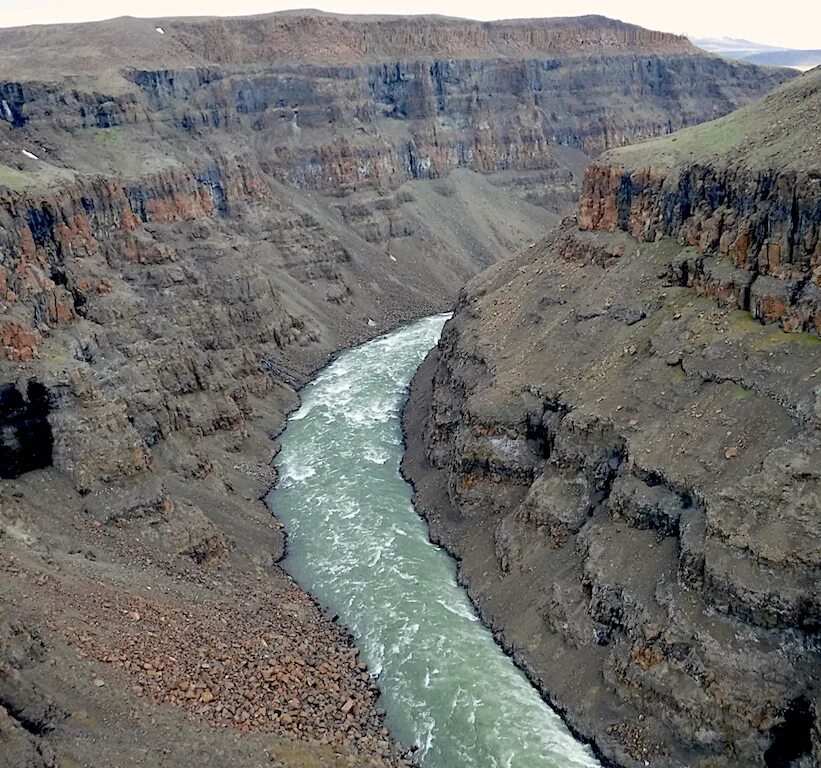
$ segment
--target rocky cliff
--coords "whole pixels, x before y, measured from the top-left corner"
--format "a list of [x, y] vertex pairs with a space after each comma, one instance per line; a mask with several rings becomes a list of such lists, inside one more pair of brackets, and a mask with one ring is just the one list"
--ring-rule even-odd
[[[381, 194], [361, 193], [329, 202], [284, 187], [237, 163], [190, 173], [160, 173], [139, 187], [97, 177], [48, 194], [10, 195], [4, 222], [2, 339], [0, 541], [3, 563], [3, 658], [27, 679], [0, 690], [0, 700], [16, 724], [3, 747], [20, 743], [20, 765], [50, 765], [49, 749], [87, 761], [125, 754], [145, 738], [139, 724], [100, 747], [100, 712], [127, 724], [130, 709], [149, 701], [177, 705], [158, 717], [163, 735], [151, 741], [155, 765], [187, 765], [184, 746], [214, 753], [230, 748], [233, 761], [259, 760], [266, 750], [288, 765], [333, 764], [335, 752], [363, 764], [403, 764], [375, 712], [375, 689], [352, 655], [348, 640], [278, 569], [286, 538], [259, 500], [273, 481], [271, 436], [283, 427], [285, 414], [299, 402], [295, 392], [331, 353], [412, 317], [447, 307], [453, 286], [541, 227], [544, 210], [507, 200], [504, 191], [469, 173]], [[27, 735], [18, 715], [40, 701], [63, 713]], [[276, 736], [227, 747], [208, 730], [211, 726]], [[76, 678], [106, 689], [83, 688], [92, 722], [77, 718]], [[55, 679], [48, 670], [76, 652], [89, 661], [70, 666], [66, 678]], [[477, 218], [481, 210], [507, 210], [504, 228]], [[28, 753], [34, 748], [47, 751], [40, 764]], [[234, 650], [235, 638], [249, 636], [248, 645]], [[294, 664], [305, 665], [310, 674], [293, 675]]]
[[762, 103], [737, 111], [719, 121], [626, 151], [607, 154], [589, 167], [585, 176], [579, 215], [581, 229], [624, 230], [646, 243], [668, 236], [697, 249], [698, 254], [675, 265], [678, 280], [713, 296], [725, 306], [746, 308], [762, 321], [779, 323], [784, 329], [821, 334], [821, 129], [817, 117], [821, 104], [821, 70], [813, 70], [766, 97]]
[[[257, 20], [143, 22], [131, 19], [92, 26], [90, 39], [123, 46], [121, 68], [75, 56], [75, 29], [43, 28], [0, 32], [7, 42], [6, 69], [22, 75], [0, 87], [0, 183], [9, 187], [0, 197], [2, 259], [0, 285], [15, 316], [4, 324], [3, 345], [8, 356], [27, 356], [37, 347], [42, 327], [70, 323], [80, 303], [99, 290], [99, 274], [82, 274], [94, 253], [144, 263], [174, 259], [167, 243], [158, 247], [146, 228], [213, 217], [231, 220], [236, 209], [247, 203], [266, 205], [278, 195], [273, 183], [340, 196], [362, 189], [390, 192], [406, 181], [439, 178], [460, 167], [495, 175], [495, 183], [555, 213], [565, 212], [577, 194], [577, 180], [586, 155], [721, 115], [785, 79], [789, 73], [735, 64], [701, 54], [685, 40], [601, 19], [487, 25], [431, 20], [355, 21], [317, 16], [275, 16]], [[29, 79], [43, 68], [31, 61], [31, 50], [46, 48], [65, 67], [58, 78], [45, 69], [42, 80]], [[401, 233], [408, 228], [401, 218], [388, 225]], [[152, 63], [152, 69], [124, 65]]]
[[[438, 346], [417, 374], [405, 414], [408, 448], [404, 466], [433, 537], [460, 558], [460, 576], [496, 636], [578, 732], [590, 739], [607, 759], [624, 766], [812, 766], [821, 760], [818, 628], [821, 620], [821, 385], [821, 345], [815, 333], [787, 333], [758, 308], [778, 283], [799, 285], [789, 311], [796, 313], [801, 291], [816, 290], [818, 144], [763, 169], [754, 127], [766, 125], [779, 103], [777, 132], [786, 139], [818, 135], [818, 74], [813, 72], [731, 119], [611, 154], [588, 169], [579, 215], [537, 243], [469, 282]], [[737, 118], [750, 134], [734, 158], [713, 143], [719, 161], [696, 168], [686, 162], [690, 148], [725, 130]], [[665, 171], [657, 150], [681, 152]], [[738, 256], [735, 265], [723, 266], [721, 248]], [[771, 258], [781, 244], [779, 267]], [[782, 322], [790, 331], [808, 327]]]
[[[598, 18], [484, 24], [438, 19], [350, 19], [311, 14], [286, 14], [248, 19], [123, 19], [88, 25], [0, 30], [0, 459], [0, 563], [4, 570], [0, 694], [0, 736], [25, 766], [59, 761], [131, 763], [150, 728], [158, 731], [139, 758], [177, 767], [199, 749], [220, 750], [236, 763], [273, 759], [291, 765], [339, 761], [399, 765], [405, 758], [384, 732], [367, 674], [355, 659], [346, 638], [276, 566], [285, 538], [257, 500], [272, 481], [270, 435], [281, 429], [299, 387], [331, 353], [417, 315], [447, 308], [460, 284], [502, 255], [534, 239], [575, 200], [586, 155], [713, 117], [750, 101], [791, 74], [730, 63], [699, 53], [682, 39]], [[252, 734], [241, 742], [213, 734], [215, 727]]]

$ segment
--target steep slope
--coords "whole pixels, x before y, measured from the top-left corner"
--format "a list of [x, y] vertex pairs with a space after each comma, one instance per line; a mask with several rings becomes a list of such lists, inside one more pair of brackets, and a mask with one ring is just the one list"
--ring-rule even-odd
[[[3, 286], [2, 344], [5, 355], [0, 363], [0, 556], [9, 576], [0, 580], [5, 660], [39, 682], [0, 687], [0, 702], [13, 714], [50, 698], [60, 716], [37, 725], [35, 741], [83, 765], [133, 764], [135, 746], [145, 742], [140, 725], [100, 733], [103, 711], [111, 722], [129, 724], [131, 710], [143, 700], [176, 705], [151, 716], [161, 730], [148, 751], [151, 765], [179, 766], [199, 750], [230, 755], [230, 762], [258, 764], [268, 752], [289, 765], [342, 764], [350, 752], [359, 764], [399, 764], [376, 711], [374, 685], [356, 663], [346, 638], [277, 567], [286, 540], [259, 500], [273, 481], [271, 435], [283, 427], [285, 414], [297, 404], [296, 390], [333, 350], [358, 342], [407, 318], [443, 309], [451, 303], [453, 288], [515, 243], [540, 231], [544, 210], [509, 202], [503, 190], [466, 171], [438, 181], [408, 184], [389, 194], [359, 194], [329, 203], [271, 182], [259, 187], [261, 199], [241, 202], [228, 191], [229, 216], [214, 215], [201, 196], [174, 191], [166, 204], [148, 200], [158, 220], [143, 224], [128, 205], [126, 192], [105, 180], [88, 182], [112, 206], [92, 212], [72, 230], [61, 222], [62, 239], [3, 249], [17, 260]], [[83, 192], [42, 197], [74, 223], [86, 215]], [[208, 734], [208, 725], [278, 735], [240, 743]], [[92, 721], [78, 720], [78, 685]], [[330, 743], [310, 750], [289, 745], [291, 740]], [[48, 673], [54, 660], [71, 670], [61, 678]], [[21, 217], [4, 218], [6, 235], [20, 226]], [[486, 224], [499, 211], [506, 211], [505, 225]], [[75, 651], [96, 663], [69, 663]], [[308, 676], [294, 674], [294, 664], [308, 665]], [[92, 671], [106, 688], [90, 689]], [[115, 204], [122, 203], [133, 218], [121, 218]]]
[[349, 641], [278, 568], [285, 537], [257, 501], [273, 478], [269, 436], [281, 429], [297, 389], [330, 354], [411, 317], [446, 308], [463, 282], [502, 255], [536, 238], [576, 199], [586, 155], [723, 114], [790, 77], [790, 73], [728, 63], [702, 54], [682, 39], [599, 18], [483, 24], [438, 18], [348, 18], [309, 13], [238, 19], [120, 19], [97, 24], [0, 30], [0, 551], [4, 573], [0, 691], [0, 740], [26, 766], [69, 760], [79, 763], [178, 765], [207, 749], [234, 763], [333, 764], [333, 760], [396, 765], [405, 760], [382, 727], [373, 684], [348, 647]]
[[[811, 766], [821, 761], [821, 701], [818, 684], [821, 586], [821, 346], [816, 331], [787, 333], [772, 322], [782, 316], [761, 311], [779, 283], [797, 280], [803, 296], [817, 288], [819, 72], [792, 81], [755, 105], [714, 123], [609, 154], [588, 169], [578, 219], [568, 219], [551, 235], [470, 281], [441, 340], [417, 375], [405, 414], [408, 445], [405, 467], [433, 537], [458, 555], [462, 579], [500, 640], [573, 725], [615, 763], [627, 766]], [[780, 270], [760, 257], [781, 244]], [[699, 252], [734, 251], [735, 266]]]
[[[487, 24], [435, 19], [361, 20], [311, 15], [278, 15], [256, 19], [184, 21], [122, 19], [95, 25], [3, 31], [8, 71], [22, 76], [0, 86], [0, 181], [12, 190], [0, 196], [3, 256], [0, 284], [31, 300], [13, 308], [15, 322], [3, 330], [7, 349], [37, 347], [38, 325], [70, 322], [72, 299], [85, 307], [100, 275], [82, 260], [111, 251], [137, 261], [163, 261], [151, 228], [177, 222], [231, 219], [245, 204], [274, 205], [283, 192], [274, 183], [340, 196], [363, 189], [386, 192], [409, 180], [439, 178], [459, 167], [497, 174], [493, 182], [559, 214], [574, 200], [584, 155], [711, 118], [753, 98], [789, 75], [703, 56], [684, 39], [593, 17], [576, 20]], [[411, 230], [399, 216], [376, 224], [368, 205], [338, 206], [346, 219], [366, 229], [360, 233], [379, 244]], [[40, 258], [45, 275], [31, 278], [23, 263]], [[114, 45], [123, 52], [119, 69], [112, 68], [107, 52]], [[43, 72], [44, 80], [24, 80], [27, 72]], [[46, 302], [35, 322], [30, 305]], [[429, 243], [423, 252], [433, 257], [440, 250]], [[59, 76], [42, 62], [60, 63]]]

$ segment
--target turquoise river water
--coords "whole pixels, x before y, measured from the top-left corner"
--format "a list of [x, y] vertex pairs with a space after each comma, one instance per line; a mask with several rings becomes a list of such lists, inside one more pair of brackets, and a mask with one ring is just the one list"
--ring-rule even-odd
[[411, 506], [410, 488], [398, 472], [403, 449], [399, 414], [411, 379], [421, 361], [438, 340], [446, 315], [422, 319], [341, 355], [302, 390], [302, 406], [290, 417], [278, 459], [280, 482], [267, 501], [274, 514], [286, 525], [290, 545], [285, 565], [299, 583], [339, 617], [351, 631], [372, 673], [379, 675], [380, 705], [387, 711], [387, 726], [403, 744], [418, 746], [424, 768], [579, 768], [599, 765], [587, 747], [576, 741], [559, 718], [498, 646], [478, 618], [464, 590], [457, 585], [455, 563], [447, 553], [429, 542], [426, 525]]

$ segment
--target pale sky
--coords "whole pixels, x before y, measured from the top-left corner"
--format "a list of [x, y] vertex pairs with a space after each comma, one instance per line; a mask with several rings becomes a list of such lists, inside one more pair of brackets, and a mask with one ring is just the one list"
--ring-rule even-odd
[[[566, 16], [601, 14], [655, 29], [692, 36], [745, 38], [759, 43], [794, 48], [821, 48], [821, 4], [816, 0], [778, 0], [774, 3], [755, 0], [632, 0], [567, 0], [553, 3], [530, 0], [507, 0], [503, 3], [484, 0], [420, 0], [414, 3], [401, 3], [394, 0], [321, 0], [321, 9], [330, 12], [408, 14], [433, 13], [485, 20], [500, 18]], [[277, 11], [300, 6], [298, 0], [294, 3], [271, 0], [231, 0], [227, 3], [211, 0], [0, 0], [0, 26], [96, 20], [125, 15], [148, 17], [194, 15], [239, 15]]]

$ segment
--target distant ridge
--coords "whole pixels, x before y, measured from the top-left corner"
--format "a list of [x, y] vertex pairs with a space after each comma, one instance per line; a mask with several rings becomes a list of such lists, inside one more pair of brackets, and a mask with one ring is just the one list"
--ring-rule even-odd
[[179, 67], [256, 62], [303, 62], [337, 64], [430, 57], [463, 60], [481, 58], [532, 58], [570, 54], [582, 56], [625, 53], [697, 55], [701, 53], [686, 37], [647, 29], [601, 16], [589, 16], [548, 19], [521, 19], [487, 22], [432, 16], [341, 16], [308, 11], [237, 17], [120, 18], [97, 22], [5, 28], [0, 29], [0, 70], [6, 78], [48, 78], [60, 80], [69, 75], [85, 77], [123, 67], [174, 69]]
[[791, 49], [765, 45], [743, 39], [727, 38], [689, 38], [693, 44], [709, 52], [728, 58], [766, 66], [783, 66], [805, 71], [821, 64], [821, 49]]

